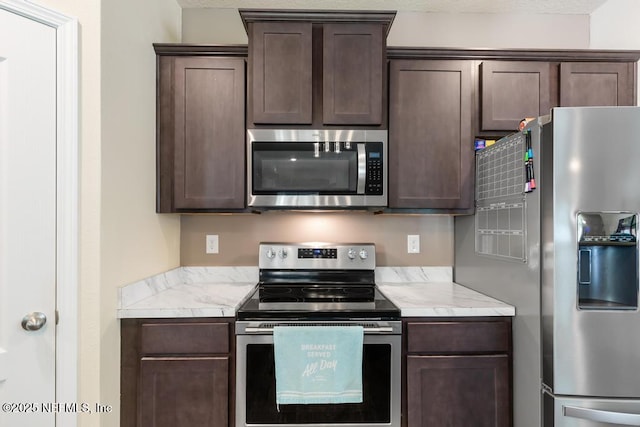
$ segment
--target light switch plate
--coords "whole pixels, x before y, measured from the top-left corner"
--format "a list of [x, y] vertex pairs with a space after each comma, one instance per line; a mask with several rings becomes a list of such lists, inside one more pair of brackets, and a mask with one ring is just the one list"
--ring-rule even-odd
[[420, 236], [418, 235], [407, 235], [407, 253], [420, 253]]
[[219, 253], [219, 236], [217, 235], [206, 235], [206, 253], [209, 254], [215, 254]]

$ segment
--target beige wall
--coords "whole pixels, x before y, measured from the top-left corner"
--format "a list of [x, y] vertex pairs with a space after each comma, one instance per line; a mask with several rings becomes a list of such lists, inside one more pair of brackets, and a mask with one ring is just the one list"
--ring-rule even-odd
[[[580, 49], [589, 47], [589, 15], [569, 15], [529, 14], [525, 15], [509, 14], [454, 14], [399, 11], [396, 16], [388, 37], [388, 46], [395, 46], [490, 48], [555, 48]], [[197, 8], [183, 10], [183, 42], [188, 43], [218, 43], [247, 44], [247, 36], [237, 9], [208, 9]]]
[[[596, 10], [591, 17], [591, 43], [590, 47], [594, 49], [621, 49], [640, 50], [640, 33], [638, 30], [638, 22], [640, 22], [640, 3], [636, 0], [608, 0], [605, 4]], [[640, 106], [640, 92], [637, 95], [637, 102]], [[638, 81], [640, 81], [640, 68], [638, 71]]]
[[83, 414], [78, 417], [80, 426], [119, 426], [119, 326], [116, 317], [117, 287], [179, 265], [179, 217], [154, 214], [155, 162], [155, 57], [151, 42], [178, 42], [181, 36], [181, 11], [175, 0], [42, 0], [40, 4], [78, 19], [80, 28], [80, 199], [79, 346], [79, 402], [111, 404], [116, 410], [110, 414]]
[[588, 48], [589, 38], [589, 17], [585, 15], [515, 14], [481, 14], [475, 13], [459, 14], [406, 12], [398, 12], [393, 24], [387, 40], [389, 46], [448, 47], [477, 48], [522, 48], [575, 49]]
[[[451, 216], [387, 215], [374, 215], [370, 213], [304, 213], [267, 212], [262, 214], [230, 215], [186, 215], [182, 217], [181, 250], [181, 265], [257, 265], [258, 243], [262, 241], [308, 242], [313, 241], [342, 242], [372, 242], [376, 244], [377, 265], [393, 266], [406, 265], [434, 266], [453, 265], [453, 220]], [[205, 238], [207, 234], [219, 234], [219, 254], [205, 254]], [[421, 254], [407, 254], [407, 234], [421, 235]]]
[[[119, 322], [116, 317], [118, 287], [179, 265], [179, 217], [174, 215], [159, 215], [155, 213], [155, 85], [156, 59], [152, 44], [156, 42], [179, 42], [181, 35], [181, 11], [175, 0], [102, 0], [101, 57], [102, 82], [101, 171], [101, 203], [100, 356], [100, 396], [102, 401], [118, 403], [120, 395]], [[119, 413], [102, 415], [101, 427], [119, 427]]]
[[183, 22], [182, 29], [182, 41], [186, 43], [204, 43], [227, 44], [247, 44], [247, 35], [237, 9], [190, 8], [183, 10], [182, 15]]

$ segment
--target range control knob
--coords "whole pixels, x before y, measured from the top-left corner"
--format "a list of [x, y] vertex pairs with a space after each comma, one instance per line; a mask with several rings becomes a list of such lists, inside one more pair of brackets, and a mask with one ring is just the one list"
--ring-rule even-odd
[[269, 248], [268, 250], [267, 248], [266, 254], [267, 258], [272, 259], [275, 257], [276, 253], [273, 248]]
[[355, 259], [357, 254], [355, 249], [351, 248], [350, 248], [347, 253], [348, 258], [351, 260]]
[[283, 259], [287, 258], [288, 253], [287, 250], [288, 249], [283, 248], [278, 251], [278, 254], [281, 259]]
[[365, 249], [361, 249], [359, 253], [359, 257], [363, 260], [367, 259], [368, 257], [368, 253]]

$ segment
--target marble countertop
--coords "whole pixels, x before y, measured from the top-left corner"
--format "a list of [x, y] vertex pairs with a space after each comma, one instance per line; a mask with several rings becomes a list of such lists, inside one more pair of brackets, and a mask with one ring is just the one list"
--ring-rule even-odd
[[[119, 288], [117, 318], [223, 317], [233, 317], [237, 308], [248, 297], [258, 281], [258, 269], [254, 267], [181, 267]], [[403, 317], [449, 317], [472, 316], [515, 316], [515, 307], [452, 282], [452, 267], [377, 267], [376, 272], [376, 282], [383, 293], [399, 307]]]

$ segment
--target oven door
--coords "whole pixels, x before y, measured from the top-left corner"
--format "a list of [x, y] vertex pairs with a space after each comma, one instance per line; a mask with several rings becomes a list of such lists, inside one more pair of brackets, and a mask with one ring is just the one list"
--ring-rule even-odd
[[350, 426], [400, 426], [400, 405], [401, 335], [373, 335], [365, 334], [363, 352], [363, 402], [355, 404], [310, 404], [276, 405], [274, 352], [272, 335], [237, 335], [236, 426]]
[[384, 141], [365, 141], [366, 135], [364, 131], [340, 134], [335, 130], [331, 135], [313, 136], [312, 131], [280, 131], [259, 129], [249, 131], [247, 166], [248, 206], [261, 207], [327, 207], [386, 206], [385, 183], [386, 145]]

